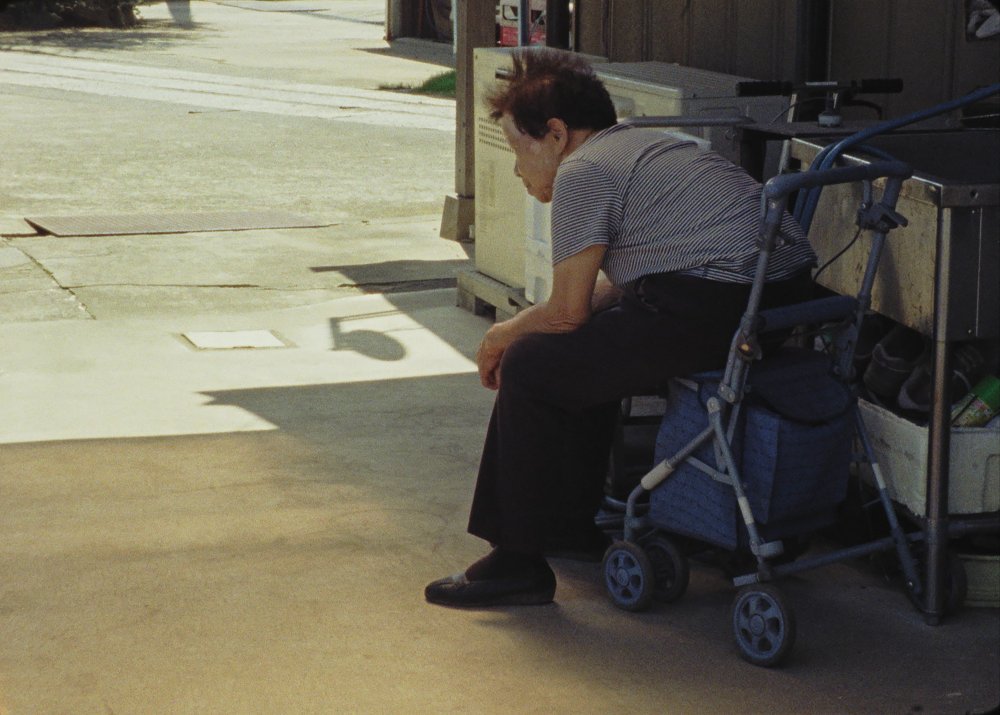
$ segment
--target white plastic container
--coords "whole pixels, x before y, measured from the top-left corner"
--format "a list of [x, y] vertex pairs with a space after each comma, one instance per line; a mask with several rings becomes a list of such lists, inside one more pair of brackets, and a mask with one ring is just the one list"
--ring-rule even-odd
[[[872, 442], [880, 467], [885, 475], [891, 497], [917, 515], [926, 515], [926, 496], [928, 429], [916, 424], [872, 403], [862, 400], [860, 404], [861, 414]], [[948, 514], [975, 514], [1000, 511], [1000, 430], [980, 428], [952, 428], [950, 438]]]
[[1000, 555], [990, 554], [974, 554], [958, 553], [965, 567], [968, 583], [968, 591], [965, 604], [969, 606], [979, 607], [1000, 608]]

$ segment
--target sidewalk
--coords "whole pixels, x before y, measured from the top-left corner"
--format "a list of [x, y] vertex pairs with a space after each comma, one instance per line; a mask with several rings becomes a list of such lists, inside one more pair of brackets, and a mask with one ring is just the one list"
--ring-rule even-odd
[[[142, 5], [145, 26], [133, 32], [0, 33], [0, 347], [0, 713], [11, 713], [837, 713], [981, 713], [1000, 702], [1000, 613], [970, 607], [938, 628], [927, 627], [902, 593], [863, 565], [840, 565], [790, 579], [784, 587], [798, 617], [799, 640], [788, 667], [763, 671], [739, 660], [727, 622], [734, 589], [718, 572], [695, 566], [685, 598], [643, 614], [624, 613], [608, 603], [596, 564], [556, 561], [559, 589], [552, 607], [462, 612], [425, 605], [423, 585], [476, 559], [486, 548], [463, 531], [492, 394], [479, 386], [472, 357], [487, 321], [455, 307], [454, 275], [471, 264], [467, 247], [437, 237], [443, 199], [453, 188], [454, 134], [446, 130], [450, 103], [380, 90], [379, 86], [418, 83], [449, 66], [450, 47], [380, 39], [384, 0], [227, 1]], [[288, 211], [314, 218], [318, 227], [122, 236], [39, 236], [24, 216], [173, 214]], [[227, 350], [229, 341], [261, 347]]]
[[[187, 6], [192, 28], [173, 26], [167, 4], [143, 5], [144, 27], [127, 33], [98, 30], [10, 34], [0, 38], [0, 80], [4, 91], [5, 131], [0, 140], [0, 234], [10, 237], [0, 249], [0, 320], [146, 316], [174, 312], [228, 312], [313, 303], [371, 288], [358, 282], [391, 287], [450, 278], [467, 262], [469, 248], [437, 238], [444, 196], [452, 189], [454, 165], [454, 102], [380, 90], [380, 86], [413, 85], [448, 68], [451, 47], [411, 42], [384, 43], [370, 2], [331, 3], [335, 10], [320, 12], [259, 12], [206, 2]], [[80, 238], [39, 238], [24, 217], [57, 215], [162, 215], [165, 221], [179, 213], [279, 211], [310, 216], [328, 229]], [[343, 274], [366, 267], [357, 279]]]

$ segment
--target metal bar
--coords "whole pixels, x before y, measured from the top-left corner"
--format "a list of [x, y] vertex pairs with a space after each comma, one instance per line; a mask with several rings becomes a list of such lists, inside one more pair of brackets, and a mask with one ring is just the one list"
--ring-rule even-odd
[[[926, 488], [927, 500], [926, 509], [927, 559], [926, 588], [924, 608], [926, 622], [930, 625], [939, 625], [944, 613], [944, 605], [948, 532], [948, 505], [950, 442], [950, 376], [951, 370], [950, 347], [947, 341], [950, 286], [950, 227], [939, 224], [936, 247], [935, 290], [933, 326], [933, 347], [932, 394], [928, 441], [928, 465]], [[941, 221], [947, 222], [948, 211], [943, 211]]]
[[883, 177], [909, 178], [913, 171], [906, 163], [895, 161], [879, 161], [863, 165], [857, 165], [821, 170], [814, 170], [793, 174], [779, 175], [769, 180], [765, 185], [764, 193], [767, 198], [786, 196], [796, 190], [857, 181], [871, 181]]
[[546, 36], [546, 46], [562, 49], [569, 49], [570, 23], [569, 0], [546, 0], [545, 20]]
[[760, 535], [734, 459], [721, 417], [721, 404], [718, 398], [711, 398], [707, 405], [709, 422], [715, 432], [715, 444], [718, 448], [717, 455], [721, 457], [730, 478], [730, 483], [734, 491], [739, 509], [746, 529], [751, 550], [758, 562], [758, 572], [766, 577], [770, 577], [770, 565], [766, 562], [762, 547], [764, 542]]
[[713, 117], [695, 117], [687, 115], [667, 116], [650, 116], [631, 117], [623, 120], [619, 123], [646, 128], [696, 127], [740, 126], [754, 124], [756, 120], [744, 115], [740, 115]]
[[948, 535], [953, 539], [972, 534], [1000, 534], [1000, 515], [993, 513], [964, 516], [960, 518], [948, 518]]
[[[651, 491], [662, 482], [682, 463], [714, 434], [713, 428], [710, 424], [698, 435], [668, 459], [663, 460], [643, 476], [635, 494], [636, 500], [644, 491]], [[629, 503], [633, 505], [634, 499], [630, 496]]]
[[530, 28], [531, 24], [530, 15], [530, 0], [519, 0], [518, 23], [518, 45], [523, 47], [530, 45]]
[[888, 522], [893, 543], [908, 586], [915, 593], [919, 594], [923, 592], [923, 585], [917, 572], [916, 562], [907, 545], [905, 534], [901, 526], [887, 490], [887, 486], [878, 463], [866, 428], [859, 409], [856, 404], [853, 410], [856, 426], [857, 435], [862, 444], [866, 459], [871, 467], [878, 491], [878, 496]]
[[[780, 577], [802, 572], [830, 564], [849, 560], [892, 549], [894, 545], [894, 539], [890, 536], [855, 546], [806, 558], [801, 558], [791, 563], [779, 565], [771, 567], [771, 574], [775, 577]], [[740, 586], [761, 582], [759, 571], [733, 578], [734, 586]]]

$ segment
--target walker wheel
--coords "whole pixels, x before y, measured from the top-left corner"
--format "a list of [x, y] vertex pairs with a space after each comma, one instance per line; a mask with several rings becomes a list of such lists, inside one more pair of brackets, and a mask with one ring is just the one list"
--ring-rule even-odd
[[665, 603], [670, 603], [677, 600], [685, 593], [689, 580], [689, 564], [687, 559], [681, 552], [672, 540], [665, 536], [657, 534], [643, 542], [644, 549], [652, 564], [655, 580], [654, 591], [654, 598], [658, 601]]
[[654, 595], [655, 585], [655, 574], [652, 562], [641, 547], [631, 542], [619, 541], [612, 544], [606, 552], [603, 561], [603, 570], [605, 585], [614, 604], [621, 609], [631, 611], [641, 611], [648, 608]]
[[732, 623], [735, 640], [743, 658], [754, 665], [769, 667], [777, 665], [790, 651], [795, 641], [796, 629], [794, 616], [780, 591], [772, 585], [757, 584], [745, 587], [738, 592], [732, 608]]

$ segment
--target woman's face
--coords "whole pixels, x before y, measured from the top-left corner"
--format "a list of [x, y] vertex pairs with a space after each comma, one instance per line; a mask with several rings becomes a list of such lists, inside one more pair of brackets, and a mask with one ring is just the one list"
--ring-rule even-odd
[[508, 113], [500, 117], [500, 126], [508, 143], [515, 153], [515, 172], [522, 180], [528, 193], [540, 202], [547, 203], [552, 200], [553, 183], [561, 160], [564, 142], [559, 132], [551, 129], [543, 138], [537, 139], [518, 130], [512, 117]]

